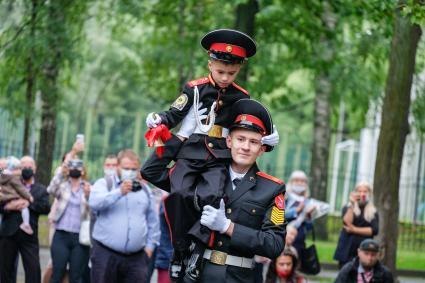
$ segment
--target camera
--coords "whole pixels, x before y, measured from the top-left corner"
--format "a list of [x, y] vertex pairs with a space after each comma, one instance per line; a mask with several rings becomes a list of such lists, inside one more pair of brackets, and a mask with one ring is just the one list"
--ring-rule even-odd
[[139, 181], [135, 180], [133, 180], [132, 183], [132, 192], [136, 192], [142, 190], [142, 185]]

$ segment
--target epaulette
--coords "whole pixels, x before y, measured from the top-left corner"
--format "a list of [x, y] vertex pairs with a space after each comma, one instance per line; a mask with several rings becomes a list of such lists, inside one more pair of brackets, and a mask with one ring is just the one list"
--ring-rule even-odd
[[248, 91], [244, 89], [235, 83], [233, 81], [232, 84], [234, 87], [247, 95], [249, 95]]
[[259, 170], [256, 174], [259, 176], [260, 176], [272, 181], [281, 185], [285, 183], [281, 180], [275, 177], [260, 171]]
[[209, 83], [209, 79], [208, 77], [204, 77], [199, 79], [193, 80], [187, 83], [190, 87], [192, 87], [204, 84]]

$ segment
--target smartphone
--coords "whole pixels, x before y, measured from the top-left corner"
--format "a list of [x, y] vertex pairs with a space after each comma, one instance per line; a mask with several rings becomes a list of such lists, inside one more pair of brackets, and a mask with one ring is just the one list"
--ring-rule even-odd
[[77, 134], [76, 137], [76, 141], [81, 142], [79, 143], [84, 143], [84, 134]]

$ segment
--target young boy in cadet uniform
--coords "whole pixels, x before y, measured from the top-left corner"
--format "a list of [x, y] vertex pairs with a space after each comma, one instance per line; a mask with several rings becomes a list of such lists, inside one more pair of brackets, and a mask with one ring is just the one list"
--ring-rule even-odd
[[[206, 77], [191, 81], [184, 86], [182, 94], [174, 101], [169, 110], [158, 113], [151, 113], [147, 116], [146, 123], [150, 129], [164, 123], [168, 128], [174, 128], [184, 119], [191, 119], [191, 123], [184, 123], [196, 127], [194, 132], [182, 126], [177, 134], [181, 138], [186, 139], [177, 156], [177, 160], [170, 176], [171, 184], [171, 192], [165, 204], [166, 212], [169, 217], [169, 221], [174, 249], [174, 254], [170, 270], [171, 277], [175, 279], [181, 277], [184, 271], [183, 261], [188, 255], [188, 249], [191, 243], [186, 236], [188, 232], [199, 240], [192, 253], [192, 260], [186, 271], [196, 280], [196, 268], [201, 260], [206, 244], [210, 241], [211, 231], [205, 227], [201, 227], [199, 223], [201, 207], [208, 204], [218, 208], [220, 199], [223, 195], [223, 190], [227, 174], [226, 162], [231, 156], [224, 140], [228, 133], [230, 111], [233, 104], [241, 99], [249, 98], [248, 92], [234, 82], [244, 61], [256, 53], [256, 44], [249, 36], [239, 31], [227, 29], [219, 29], [207, 33], [201, 40], [202, 47], [207, 50], [210, 58], [208, 65], [210, 74]], [[263, 138], [263, 143], [268, 145], [270, 150], [278, 141], [278, 135], [276, 131], [273, 135]], [[190, 197], [194, 190], [196, 198]], [[190, 109], [195, 115], [188, 115]]]

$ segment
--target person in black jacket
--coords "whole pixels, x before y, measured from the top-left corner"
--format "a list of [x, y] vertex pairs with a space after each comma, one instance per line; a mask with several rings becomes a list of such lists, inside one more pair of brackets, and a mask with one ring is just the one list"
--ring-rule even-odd
[[349, 203], [343, 207], [342, 211], [343, 225], [333, 259], [338, 260], [339, 268], [340, 268], [346, 263], [352, 260], [357, 254], [357, 250], [361, 242], [366, 239], [372, 238], [378, 234], [379, 230], [379, 216], [376, 208], [374, 205], [372, 197], [373, 195], [372, 188], [370, 184], [366, 182], [359, 182], [356, 186], [354, 191], [350, 193]]
[[[44, 214], [48, 214], [50, 210], [49, 198], [45, 186], [34, 181], [34, 174], [36, 169], [34, 160], [30, 157], [24, 157], [21, 161], [21, 166], [25, 173], [23, 174], [24, 184], [28, 189], [34, 200], [30, 205], [27, 200], [19, 199], [0, 204], [0, 212], [3, 216], [2, 222], [0, 228], [0, 248], [2, 255], [0, 258], [0, 282], [5, 283], [14, 282], [16, 278], [15, 267], [15, 263], [18, 253], [21, 255], [25, 272], [25, 283], [36, 283], [41, 282], [41, 272], [39, 255], [38, 222], [39, 215]], [[24, 232], [20, 228], [22, 221], [20, 209], [28, 207], [30, 211], [30, 224], [35, 234], [30, 235]]]
[[[194, 225], [193, 220], [199, 212], [201, 207], [208, 204], [217, 208], [224, 192], [227, 160], [231, 157], [226, 145], [225, 138], [228, 133], [232, 106], [239, 100], [249, 98], [248, 92], [234, 82], [244, 62], [256, 53], [256, 45], [253, 39], [239, 31], [228, 29], [219, 29], [208, 33], [201, 39], [201, 45], [208, 53], [209, 57], [208, 66], [210, 74], [206, 77], [191, 81], [185, 85], [181, 95], [174, 101], [169, 110], [158, 113], [151, 113], [147, 116], [146, 123], [149, 128], [154, 128], [160, 124], [170, 129], [178, 125], [189, 112], [193, 105], [196, 117], [193, 121], [196, 125], [195, 131], [189, 135], [182, 126], [177, 135], [187, 139], [182, 146], [177, 156], [174, 173], [171, 177], [171, 196], [174, 200], [166, 205], [167, 213], [177, 216], [169, 223], [173, 234], [172, 238], [174, 249], [172, 264], [174, 270], [182, 270], [182, 260], [185, 256], [184, 251], [188, 249], [190, 243], [185, 240], [185, 235], [190, 229], [197, 239], [195, 248], [192, 253], [202, 255], [204, 249], [209, 240], [211, 231], [202, 226]], [[267, 138], [263, 135], [262, 142], [267, 145], [267, 152], [278, 142], [277, 131], [270, 131]], [[199, 262], [185, 269], [194, 278]], [[208, 113], [198, 111], [198, 105], [202, 105]], [[171, 271], [171, 277], [178, 277], [182, 275]], [[193, 211], [180, 209], [183, 207], [193, 207]], [[189, 197], [196, 191], [195, 197]], [[195, 233], [194, 227], [200, 227]]]
[[[231, 153], [232, 158], [226, 166], [225, 196], [220, 202], [219, 209], [209, 205], [204, 206], [199, 214], [194, 219], [201, 218], [200, 223], [214, 231], [209, 241], [208, 248], [202, 256], [203, 260], [203, 267], [200, 275], [200, 282], [254, 282], [254, 255], [264, 256], [273, 259], [280, 255], [284, 247], [285, 232], [284, 209], [284, 201], [285, 185], [282, 181], [259, 170], [255, 160], [264, 152], [266, 146], [261, 143], [262, 132], [269, 134], [272, 128], [270, 115], [266, 108], [254, 100], [244, 99], [235, 103], [231, 111], [232, 115], [229, 135], [226, 139], [226, 143]], [[141, 170], [142, 177], [163, 190], [170, 191], [170, 175], [175, 174], [175, 170], [166, 170], [166, 166], [175, 158], [182, 144], [180, 139], [174, 136], [164, 144], [164, 152], [161, 158], [155, 153], [146, 161]], [[178, 216], [166, 212], [167, 222]], [[172, 198], [168, 197], [164, 203], [173, 202]], [[189, 217], [191, 212], [181, 214]], [[193, 206], [181, 209], [192, 210]], [[194, 260], [192, 256], [188, 261]]]
[[386, 266], [379, 262], [379, 243], [376, 241], [371, 239], [367, 239], [362, 241], [358, 250], [358, 256], [351, 261], [345, 264], [340, 271], [334, 283], [355, 283], [359, 282], [370, 283], [390, 283], [394, 282], [393, 276]]

